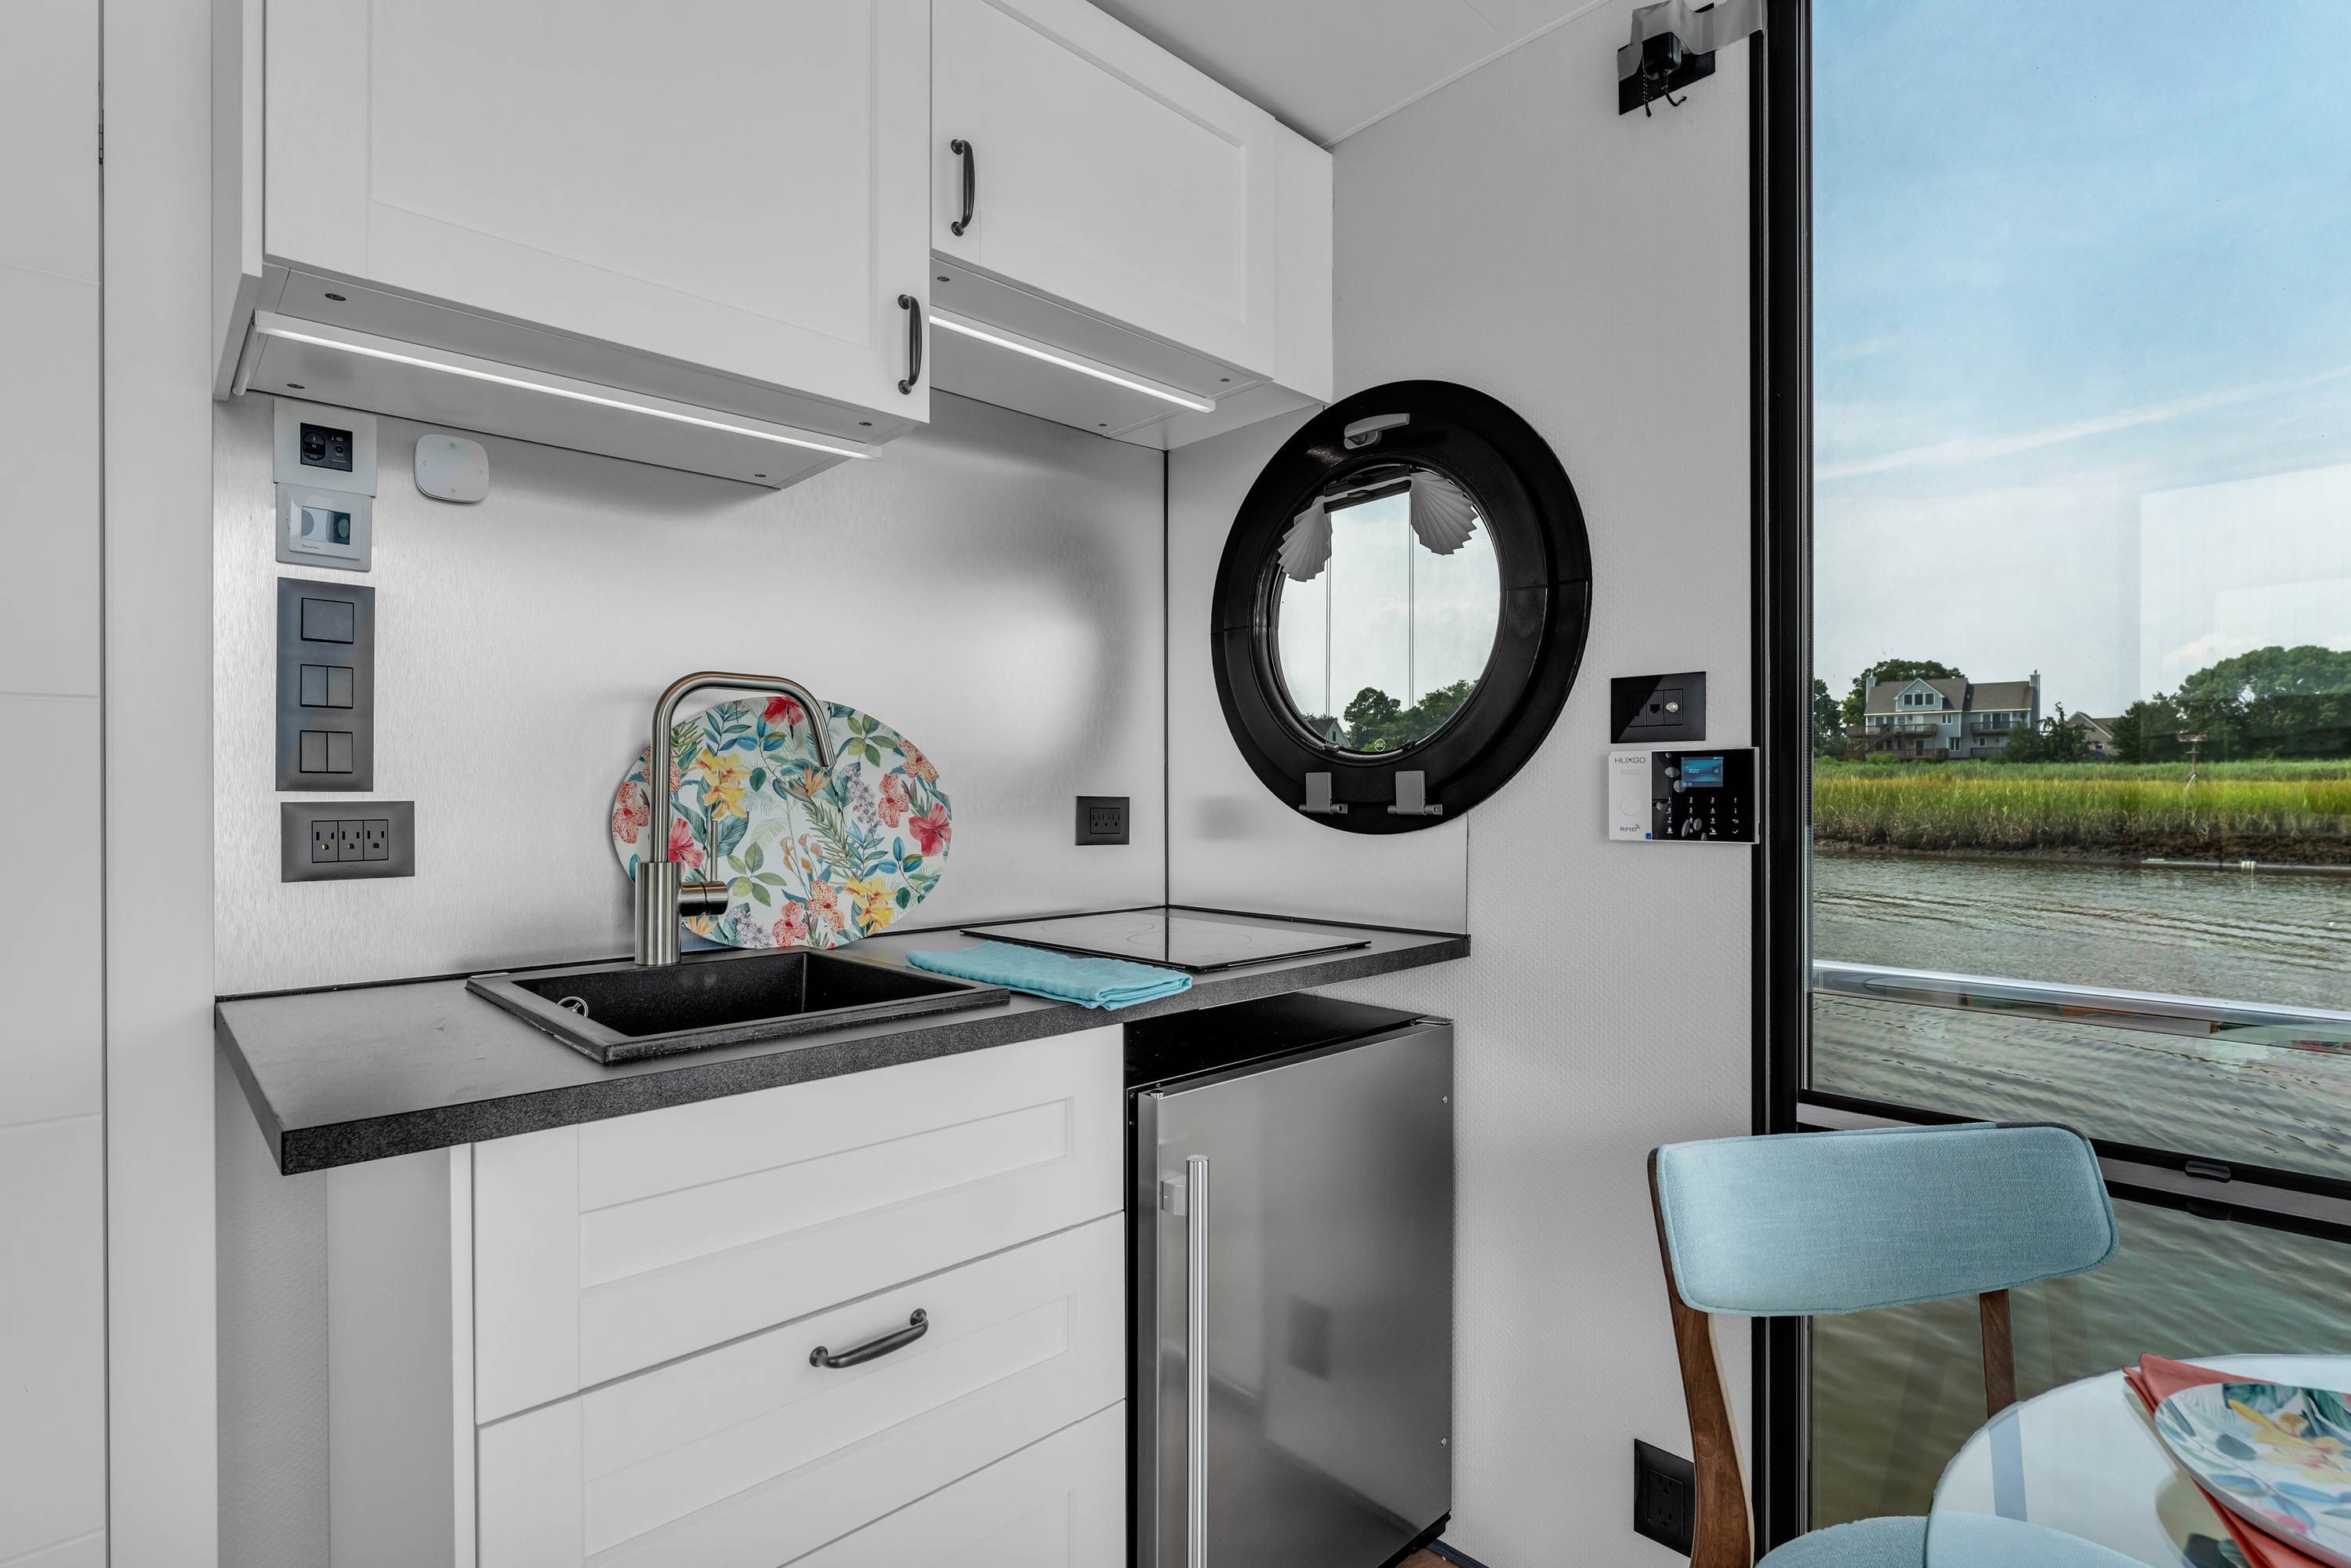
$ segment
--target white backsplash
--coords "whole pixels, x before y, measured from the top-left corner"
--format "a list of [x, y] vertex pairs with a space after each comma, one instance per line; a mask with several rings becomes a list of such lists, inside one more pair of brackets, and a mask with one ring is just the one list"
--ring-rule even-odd
[[[355, 579], [378, 589], [376, 798], [416, 801], [416, 877], [290, 885], [279, 882], [278, 801], [322, 798], [273, 789], [275, 578], [341, 576], [273, 562], [270, 399], [247, 396], [215, 413], [214, 720], [217, 989], [235, 993], [618, 955], [627, 949], [627, 888], [605, 830], [612, 786], [642, 742], [655, 695], [675, 676], [704, 668], [784, 674], [898, 727], [936, 763], [955, 810], [947, 877], [906, 925], [1158, 903], [1164, 891], [1162, 455], [945, 394], [928, 429], [782, 492], [488, 436], [491, 495], [465, 507], [419, 495], [409, 469], [419, 424], [382, 418], [374, 570]], [[1080, 850], [1073, 842], [1073, 796], [1130, 795], [1132, 844]]]

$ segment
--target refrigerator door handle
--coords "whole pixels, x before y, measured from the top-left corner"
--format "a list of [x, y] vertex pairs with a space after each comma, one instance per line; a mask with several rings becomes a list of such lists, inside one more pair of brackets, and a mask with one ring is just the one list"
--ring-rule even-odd
[[1188, 1214], [1186, 1299], [1186, 1568], [1207, 1568], [1208, 1366], [1209, 1160], [1196, 1154], [1186, 1158], [1185, 1200]]

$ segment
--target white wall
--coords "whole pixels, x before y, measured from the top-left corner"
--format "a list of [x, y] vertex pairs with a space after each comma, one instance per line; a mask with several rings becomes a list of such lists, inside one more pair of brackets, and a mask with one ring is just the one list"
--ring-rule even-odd
[[73, 1568], [105, 1561], [105, 1448], [100, 800], [92, 774], [100, 735], [98, 53], [97, 0], [37, 0], [7, 8], [0, 39], [0, 331], [9, 371], [0, 382], [0, 466], [10, 485], [0, 532], [0, 821], [12, 824], [11, 897], [0, 914], [0, 1563]]
[[[471, 507], [437, 502], [416, 491], [410, 465], [419, 424], [381, 419], [373, 570], [350, 576], [274, 562], [269, 397], [252, 395], [221, 406], [216, 448], [217, 983], [222, 994], [622, 954], [628, 949], [628, 880], [609, 848], [611, 796], [643, 742], [655, 696], [675, 677], [701, 668], [781, 674], [897, 727], [938, 766], [956, 819], [945, 880], [907, 925], [1158, 902], [1163, 889], [1161, 455], [946, 394], [935, 394], [933, 425], [891, 444], [878, 462], [845, 465], [782, 492], [490, 436], [491, 495]], [[275, 582], [281, 576], [348, 580], [377, 589], [377, 798], [416, 801], [418, 874], [413, 879], [288, 884], [279, 882], [278, 801], [274, 785]], [[1132, 797], [1132, 844], [1077, 848], [1073, 798], [1080, 793]]]
[[108, 0], [102, 43], [107, 140], [104, 193], [104, 653], [109, 1473], [109, 1548], [114, 1568], [202, 1568], [216, 1560], [213, 1161], [211, 653], [211, 354], [209, 319], [210, 29], [204, 6], [162, 0]]
[[[1750, 1074], [1750, 853], [1741, 849], [1607, 843], [1603, 837], [1609, 677], [1695, 668], [1709, 672], [1709, 741], [1737, 746], [1750, 739], [1747, 62], [1743, 47], [1722, 50], [1718, 75], [1654, 119], [1615, 117], [1613, 57], [1634, 0], [1615, 0], [1339, 144], [1336, 151], [1338, 393], [1417, 376], [1459, 381], [1509, 402], [1552, 444], [1575, 485], [1592, 531], [1596, 617], [1575, 691], [1544, 748], [1515, 779], [1466, 819], [1468, 961], [1339, 988], [1339, 994], [1443, 1013], [1458, 1019], [1458, 1252], [1454, 1520], [1447, 1537], [1494, 1568], [1571, 1562], [1669, 1564], [1675, 1555], [1629, 1530], [1632, 1438], [1690, 1452], [1644, 1174], [1645, 1152], [1658, 1143], [1747, 1131]], [[1177, 727], [1176, 799], [1248, 794], [1222, 723]], [[1354, 885], [1387, 843], [1326, 833], [1300, 841], [1283, 877], [1299, 888]], [[1190, 637], [1179, 613], [1171, 643], [1175, 712], [1215, 705], [1204, 637]], [[1225, 844], [1178, 809], [1175, 864], [1222, 852]], [[1745, 1333], [1723, 1334], [1735, 1392], [1746, 1391]], [[1180, 603], [1215, 560], [1201, 551], [1170, 586]], [[1231, 808], [1242, 821], [1265, 816], [1255, 800]]]

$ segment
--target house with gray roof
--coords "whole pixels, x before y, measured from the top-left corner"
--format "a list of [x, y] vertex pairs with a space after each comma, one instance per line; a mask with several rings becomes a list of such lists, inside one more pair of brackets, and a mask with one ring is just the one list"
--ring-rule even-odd
[[1982, 759], [2002, 756], [2011, 734], [2040, 725], [2042, 675], [2035, 670], [2028, 680], [1977, 683], [1961, 678], [1914, 679], [1875, 683], [1866, 694], [1863, 738], [1868, 751], [1911, 760]]

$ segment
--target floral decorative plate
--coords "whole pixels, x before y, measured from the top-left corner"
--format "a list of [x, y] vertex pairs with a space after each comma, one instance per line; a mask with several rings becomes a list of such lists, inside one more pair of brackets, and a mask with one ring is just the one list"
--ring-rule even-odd
[[2155, 1416], [2158, 1432], [2174, 1457], [2233, 1511], [2272, 1535], [2336, 1568], [2351, 1568], [2351, 1399], [2342, 1393], [2268, 1383], [2226, 1383], [2186, 1388], [2162, 1402]]
[[[828, 775], [818, 768], [806, 714], [795, 699], [779, 695], [724, 702], [674, 728], [668, 776], [675, 804], [669, 851], [691, 880], [727, 880], [732, 899], [724, 915], [688, 919], [685, 928], [709, 940], [736, 947], [834, 946], [882, 931], [926, 896], [940, 880], [952, 835], [950, 807], [935, 769], [916, 747], [880, 721], [838, 704], [826, 704], [837, 765]], [[650, 830], [646, 752], [641, 751], [617, 789], [610, 821], [616, 854], [632, 880]]]

